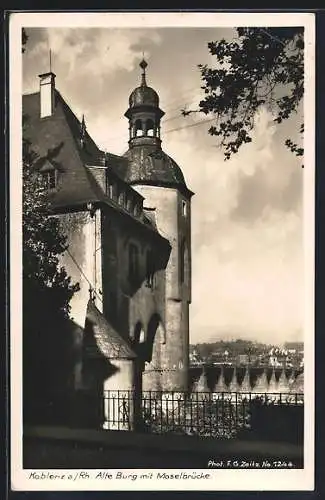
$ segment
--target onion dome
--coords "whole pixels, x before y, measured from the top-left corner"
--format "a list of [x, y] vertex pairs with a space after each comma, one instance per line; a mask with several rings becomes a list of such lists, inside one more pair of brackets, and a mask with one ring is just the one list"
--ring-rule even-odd
[[124, 181], [130, 184], [144, 184], [165, 187], [173, 187], [184, 193], [185, 197], [194, 194], [187, 188], [183, 174], [177, 163], [162, 150], [160, 134], [161, 119], [165, 114], [159, 107], [159, 97], [155, 90], [147, 86], [146, 75], [147, 62], [144, 59], [139, 63], [142, 70], [141, 79], [141, 85], [132, 92], [129, 99], [129, 107], [125, 114], [129, 121], [129, 150], [123, 155], [129, 161], [120, 167], [118, 174]]
[[131, 148], [124, 154], [128, 159], [128, 168], [125, 172], [124, 180], [130, 184], [151, 184], [169, 187], [177, 187], [181, 189], [187, 189], [184, 177], [180, 168], [174, 160], [163, 151], [157, 148], [144, 145]]
[[145, 71], [147, 66], [147, 62], [143, 59], [140, 63], [140, 67], [142, 68], [141, 85], [135, 89], [134, 89], [129, 98], [129, 107], [132, 108], [139, 106], [150, 106], [158, 108], [159, 106], [159, 97], [156, 91], [150, 87], [147, 86], [146, 79], [146, 75]]

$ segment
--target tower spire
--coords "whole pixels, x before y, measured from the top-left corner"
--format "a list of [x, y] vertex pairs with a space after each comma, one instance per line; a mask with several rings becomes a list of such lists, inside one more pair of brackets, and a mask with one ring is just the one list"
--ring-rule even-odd
[[[146, 79], [146, 69], [148, 65], [148, 64], [144, 58], [143, 56], [143, 58], [139, 65], [140, 66], [142, 70], [141, 81], [141, 86], [147, 86]], [[144, 54], [143, 55], [144, 57]]]

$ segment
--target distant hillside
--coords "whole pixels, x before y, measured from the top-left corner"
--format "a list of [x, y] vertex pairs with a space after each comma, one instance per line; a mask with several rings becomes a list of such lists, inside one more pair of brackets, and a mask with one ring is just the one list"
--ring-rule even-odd
[[209, 359], [214, 353], [227, 351], [231, 356], [237, 356], [241, 354], [251, 354], [256, 355], [263, 354], [270, 351], [273, 346], [271, 345], [257, 342], [239, 339], [232, 341], [224, 341], [222, 340], [209, 343], [199, 343], [190, 345], [190, 352], [196, 351], [201, 359]]
[[[264, 356], [268, 356], [273, 347], [274, 353], [281, 356], [281, 352], [282, 348], [289, 351], [289, 349], [296, 351], [297, 355], [303, 351], [304, 346], [302, 342], [286, 342], [282, 347], [249, 340], [238, 339], [231, 341], [226, 341], [220, 340], [208, 343], [198, 343], [190, 345], [190, 355], [199, 361], [209, 362], [210, 361], [215, 361], [221, 358], [225, 361], [225, 353], [229, 361], [236, 359], [239, 356], [245, 355], [250, 357], [252, 359], [260, 359]], [[291, 353], [294, 357], [296, 355]]]

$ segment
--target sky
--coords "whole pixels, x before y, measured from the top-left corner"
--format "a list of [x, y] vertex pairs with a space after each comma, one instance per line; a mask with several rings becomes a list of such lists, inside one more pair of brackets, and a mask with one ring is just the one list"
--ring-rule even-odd
[[[128, 123], [124, 115], [128, 105], [129, 94], [140, 83], [140, 63], [143, 51], [148, 62], [147, 83], [157, 91], [160, 97], [160, 107], [167, 113], [162, 121], [162, 147], [181, 167], [188, 186], [195, 194], [192, 199], [192, 303], [190, 307], [190, 343], [240, 338], [275, 344], [302, 339], [304, 312], [302, 197], [303, 170], [298, 159], [284, 147], [284, 139], [289, 137], [295, 140], [302, 117], [298, 115], [279, 126], [275, 125], [269, 112], [262, 110], [256, 117], [252, 143], [246, 145], [226, 163], [223, 158], [223, 152], [216, 145], [216, 140], [208, 134], [209, 124], [203, 121], [209, 117], [196, 113], [185, 118], [180, 115], [181, 108], [194, 109], [203, 96], [198, 63], [215, 64], [206, 44], [224, 37], [228, 39], [234, 37], [234, 30], [227, 28], [148, 28], [144, 29], [80, 28], [27, 28], [28, 42], [23, 59], [23, 91], [27, 93], [39, 90], [38, 74], [49, 71], [49, 48], [51, 52], [52, 69], [56, 75], [56, 86], [79, 119], [84, 114], [88, 131], [99, 147], [115, 154], [123, 154], [128, 148]], [[193, 128], [187, 126], [198, 122], [202, 122]]]

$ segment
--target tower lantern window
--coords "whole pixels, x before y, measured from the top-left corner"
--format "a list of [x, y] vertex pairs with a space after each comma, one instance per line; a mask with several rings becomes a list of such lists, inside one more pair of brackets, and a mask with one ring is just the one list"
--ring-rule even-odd
[[154, 123], [152, 119], [148, 119], [146, 122], [146, 135], [149, 136], [154, 136]]
[[135, 123], [135, 134], [138, 138], [138, 136], [142, 136], [143, 134], [142, 121], [139, 119], [137, 119]]

